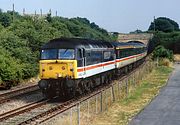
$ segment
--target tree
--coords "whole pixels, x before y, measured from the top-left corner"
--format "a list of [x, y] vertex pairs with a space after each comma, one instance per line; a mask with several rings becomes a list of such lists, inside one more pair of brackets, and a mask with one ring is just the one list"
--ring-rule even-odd
[[149, 44], [150, 45], [156, 47], [159, 45], [161, 45], [165, 47], [165, 48], [174, 51], [172, 52], [177, 52], [177, 47], [179, 51], [179, 48], [178, 43], [180, 43], [180, 32], [171, 32], [167, 33], [159, 31], [159, 32], [154, 33], [154, 35]]
[[6, 27], [10, 26], [11, 22], [11, 19], [9, 14], [5, 13], [1, 13], [0, 16], [0, 21], [3, 26]]
[[134, 34], [143, 33], [143, 31], [138, 29], [136, 30], [129, 33], [131, 34], [133, 34], [136, 33]]
[[[179, 25], [174, 21], [168, 18], [164, 17], [160, 17], [156, 19], [155, 18], [154, 22], [151, 22], [151, 25], [150, 25], [148, 30], [151, 31], [153, 31], [154, 29], [154, 25], [155, 27], [156, 32], [157, 31], [170, 32], [174, 31], [178, 31], [179, 29]], [[155, 25], [154, 24], [155, 22]]]
[[53, 21], [52, 20], [51, 13], [48, 13], [46, 17], [46, 20], [49, 22]]
[[173, 60], [173, 52], [171, 50], [165, 49], [163, 46], [159, 45], [161, 46], [157, 46], [154, 51], [153, 54], [153, 58], [168, 58], [169, 60]]

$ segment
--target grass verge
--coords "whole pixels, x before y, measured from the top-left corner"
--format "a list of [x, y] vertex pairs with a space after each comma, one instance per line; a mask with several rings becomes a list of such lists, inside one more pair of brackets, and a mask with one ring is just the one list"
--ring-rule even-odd
[[179, 62], [180, 60], [180, 54], [175, 54], [174, 56], [174, 60]]
[[157, 96], [162, 86], [166, 85], [168, 78], [173, 69], [168, 67], [162, 66], [160, 66], [154, 70], [143, 79], [138, 85], [138, 86], [129, 93], [128, 97], [119, 101], [115, 103], [105, 112], [104, 112], [93, 119], [91, 123], [94, 125], [127, 125], [130, 120], [148, 104], [149, 104], [154, 97]]

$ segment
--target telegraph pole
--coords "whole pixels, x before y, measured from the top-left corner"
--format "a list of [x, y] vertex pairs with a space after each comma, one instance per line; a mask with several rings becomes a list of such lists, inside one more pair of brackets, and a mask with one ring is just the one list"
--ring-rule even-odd
[[12, 16], [13, 19], [12, 19], [14, 23], [14, 16], [15, 7], [13, 2], [13, 18]]
[[155, 31], [155, 27], [156, 29], [155, 24], [155, 15], [154, 18], [154, 33]]
[[52, 10], [50, 8], [49, 12], [50, 16], [52, 14]]
[[40, 14], [42, 18], [42, 9], [40, 9]]
[[57, 9], [56, 11], [56, 18], [57, 16]]
[[25, 8], [23, 8], [23, 15], [25, 15]]
[[34, 21], [35, 21], [37, 17], [37, 13], [35, 9], [34, 17]]

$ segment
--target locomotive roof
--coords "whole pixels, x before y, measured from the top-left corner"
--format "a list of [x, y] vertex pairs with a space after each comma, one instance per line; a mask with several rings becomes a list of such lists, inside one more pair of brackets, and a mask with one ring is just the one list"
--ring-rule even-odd
[[77, 38], [59, 38], [51, 40], [43, 46], [42, 45], [42, 49], [53, 49], [57, 48], [55, 49], [62, 48], [85, 48], [87, 49], [90, 48], [88, 49], [93, 48], [113, 48], [113, 45], [108, 42], [103, 41], [99, 40], [92, 40]]

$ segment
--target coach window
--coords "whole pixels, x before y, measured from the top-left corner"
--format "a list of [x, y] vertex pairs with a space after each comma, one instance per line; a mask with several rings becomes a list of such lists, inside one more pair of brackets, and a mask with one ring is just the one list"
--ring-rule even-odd
[[146, 47], [144, 47], [144, 53], [146, 51]]
[[127, 53], [128, 49], [123, 49], [124, 58], [125, 57], [129, 56], [128, 55], [128, 51]]
[[143, 51], [143, 48], [140, 48], [140, 53], [144, 52]]
[[124, 56], [123, 50], [121, 50], [123, 49], [119, 50], [120, 57], [118, 58], [123, 58]]
[[136, 54], [135, 49], [134, 47], [132, 50], [133, 55], [135, 55]]
[[137, 54], [140, 54], [141, 52], [140, 48], [137, 48]]

